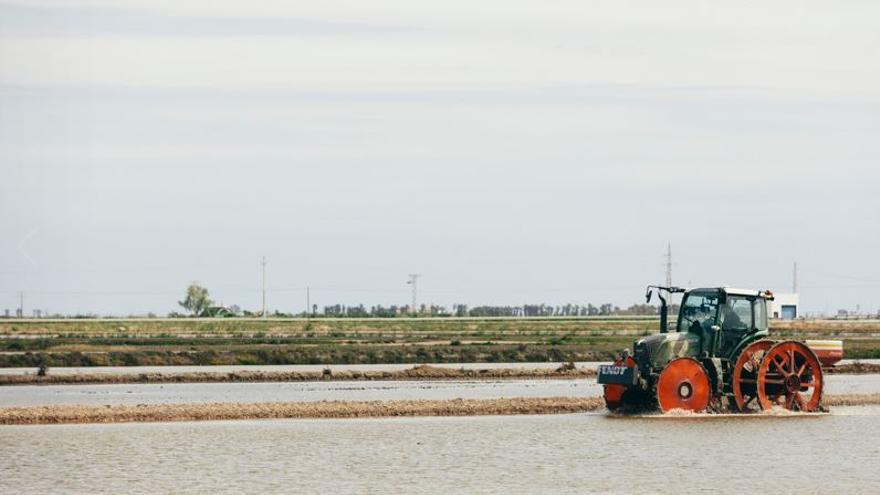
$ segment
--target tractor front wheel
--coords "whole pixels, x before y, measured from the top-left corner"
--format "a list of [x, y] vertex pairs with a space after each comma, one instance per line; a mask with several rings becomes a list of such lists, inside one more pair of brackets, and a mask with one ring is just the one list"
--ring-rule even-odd
[[696, 360], [692, 358], [680, 358], [670, 361], [660, 374], [657, 386], [657, 401], [662, 412], [667, 412], [676, 409], [698, 412], [702, 412], [707, 409], [711, 397], [710, 382], [709, 377], [704, 367]]

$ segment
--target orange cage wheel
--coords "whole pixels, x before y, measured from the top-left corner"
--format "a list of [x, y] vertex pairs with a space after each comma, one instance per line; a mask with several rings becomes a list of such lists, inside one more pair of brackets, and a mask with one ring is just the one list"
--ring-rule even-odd
[[710, 382], [707, 372], [699, 362], [692, 358], [678, 358], [669, 362], [660, 375], [657, 387], [657, 397], [660, 408], [664, 413], [674, 409], [679, 409], [697, 412], [702, 412], [707, 409], [711, 397]]
[[740, 354], [735, 364], [732, 379], [732, 386], [736, 404], [740, 412], [757, 412], [762, 408], [757, 398], [757, 378], [761, 362], [767, 351], [774, 345], [774, 341], [764, 340], [759, 340], [746, 347]]
[[788, 410], [810, 412], [819, 410], [823, 388], [823, 377], [820, 363], [814, 352], [801, 342], [785, 341], [775, 345], [768, 350], [762, 360], [758, 373], [757, 393], [760, 405], [763, 410], [769, 410], [775, 407], [780, 407]]

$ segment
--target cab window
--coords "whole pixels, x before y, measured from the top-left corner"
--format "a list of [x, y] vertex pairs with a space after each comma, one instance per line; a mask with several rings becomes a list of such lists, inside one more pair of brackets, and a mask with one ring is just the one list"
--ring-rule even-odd
[[753, 327], [752, 308], [752, 301], [746, 298], [734, 296], [728, 296], [720, 314], [721, 320], [721, 327], [723, 331], [745, 331], [749, 330]]
[[755, 299], [753, 302], [755, 328], [759, 330], [765, 330], [768, 328], [767, 315], [767, 307], [766, 302], [762, 299]]
[[681, 310], [681, 317], [678, 323], [678, 332], [684, 332], [688, 331], [697, 332], [707, 330], [714, 324], [718, 308], [718, 301], [719, 299], [717, 294], [707, 294], [691, 293], [684, 300]]

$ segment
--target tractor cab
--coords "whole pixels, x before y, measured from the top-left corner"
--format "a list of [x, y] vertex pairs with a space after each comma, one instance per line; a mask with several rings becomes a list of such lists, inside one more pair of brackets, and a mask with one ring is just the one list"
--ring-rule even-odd
[[[682, 357], [714, 360], [713, 367], [719, 368], [726, 365], [728, 360], [734, 359], [740, 350], [748, 343], [768, 335], [767, 302], [774, 296], [768, 291], [761, 291], [726, 288], [702, 288], [686, 290], [681, 288], [650, 286], [645, 299], [650, 302], [652, 293], [655, 288], [661, 301], [660, 314], [660, 334], [645, 337], [634, 344], [634, 357], [643, 376], [663, 369], [671, 360]], [[673, 332], [669, 332], [667, 297], [676, 293], [684, 293]]]
[[[774, 341], [769, 339], [767, 301], [774, 299], [772, 292], [723, 287], [688, 289], [649, 285], [646, 296], [648, 304], [655, 290], [660, 300], [660, 333], [640, 338], [633, 344], [632, 353], [626, 348], [611, 365], [599, 365], [597, 382], [603, 385], [606, 405], [612, 411], [657, 407], [664, 412], [681, 409], [699, 412], [731, 410], [749, 412], [780, 407], [790, 410], [817, 411], [821, 409], [823, 381], [822, 367], [832, 365], [843, 357], [842, 341]], [[667, 298], [678, 293], [683, 295], [674, 329], [670, 332]]]
[[767, 301], [773, 299], [773, 295], [768, 291], [762, 291], [726, 288], [702, 288], [686, 291], [682, 300], [676, 327], [678, 332], [695, 334], [700, 343], [700, 356], [731, 359], [744, 344], [768, 335]]

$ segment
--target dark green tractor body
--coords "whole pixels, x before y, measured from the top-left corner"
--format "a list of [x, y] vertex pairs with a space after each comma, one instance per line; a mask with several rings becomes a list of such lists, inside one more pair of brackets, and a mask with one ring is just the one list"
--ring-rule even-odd
[[[639, 366], [658, 373], [673, 359], [683, 357], [702, 359], [716, 358], [722, 361], [735, 359], [739, 351], [749, 343], [769, 335], [767, 317], [767, 300], [773, 298], [769, 292], [724, 288], [703, 288], [685, 291], [675, 327], [671, 333], [665, 327], [660, 329], [660, 334], [647, 337], [635, 342], [633, 350]], [[661, 307], [661, 312], [666, 311], [664, 303]]]
[[[609, 409], [680, 408], [700, 411], [713, 410], [745, 409], [753, 402], [769, 407], [770, 400], [787, 399], [796, 409], [801, 392], [818, 392], [815, 403], [821, 398], [821, 368], [812, 351], [800, 342], [785, 342], [795, 350], [787, 349], [782, 357], [759, 377], [763, 357], [775, 343], [768, 340], [767, 303], [774, 298], [772, 292], [722, 287], [685, 290], [681, 288], [649, 286], [647, 297], [649, 302], [655, 289], [660, 299], [660, 333], [636, 340], [631, 351], [626, 350], [614, 364], [599, 366], [598, 383], [605, 385], [605, 398]], [[668, 324], [666, 298], [675, 293], [683, 294], [675, 326]], [[787, 377], [796, 375], [800, 382], [792, 378], [789, 385], [781, 385]]]

